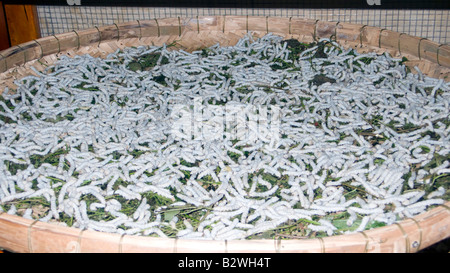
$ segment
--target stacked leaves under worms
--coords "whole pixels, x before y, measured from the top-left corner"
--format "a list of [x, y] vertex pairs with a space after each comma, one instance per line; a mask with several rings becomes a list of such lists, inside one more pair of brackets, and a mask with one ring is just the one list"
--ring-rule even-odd
[[[449, 199], [450, 166], [449, 117], [450, 85], [443, 80], [430, 78], [417, 71], [414, 75], [404, 66], [404, 60], [373, 53], [360, 54], [325, 38], [309, 45], [270, 34], [257, 39], [249, 33], [234, 46], [222, 47], [218, 45], [192, 52], [186, 52], [171, 46], [126, 48], [101, 59], [87, 55], [70, 58], [64, 55], [52, 66], [16, 81], [17, 90], [4, 90], [0, 102], [0, 211], [46, 222], [56, 222], [75, 227], [113, 233], [201, 239], [233, 239], [282, 237], [295, 238], [341, 234], [390, 224], [418, 214]], [[234, 123], [223, 118], [233, 117]]]

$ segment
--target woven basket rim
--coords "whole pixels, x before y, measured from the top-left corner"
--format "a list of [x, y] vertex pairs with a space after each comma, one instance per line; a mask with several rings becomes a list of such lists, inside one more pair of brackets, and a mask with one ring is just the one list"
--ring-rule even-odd
[[407, 253], [416, 252], [449, 237], [450, 202], [447, 202], [417, 216], [394, 224], [355, 233], [316, 238], [298, 239], [283, 239], [279, 238], [269, 239], [239, 240], [209, 240], [165, 238], [134, 235], [124, 235], [86, 230], [33, 220], [14, 215], [10, 215], [5, 212], [0, 213], [0, 248], [15, 252], [90, 252], [136, 253], [141, 252], [164, 253], [261, 253], [304, 253], [308, 252], [333, 253], [349, 252], [354, 253], [365, 253], [396, 252]]
[[[395, 56], [408, 56], [410, 66], [418, 65], [427, 74], [448, 80], [450, 68], [450, 46], [439, 44], [425, 39], [371, 26], [297, 18], [245, 16], [203, 16], [192, 18], [169, 18], [129, 22], [64, 33], [41, 38], [0, 51], [0, 82], [0, 93], [16, 79], [30, 72], [30, 66], [43, 68], [53, 62], [62, 54], [109, 53], [120, 47], [126, 47], [133, 43], [160, 44], [180, 39], [182, 46], [192, 50], [199, 46], [207, 46], [214, 42], [233, 43], [249, 30], [261, 34], [272, 33], [305, 41], [311, 41], [318, 38], [335, 37], [337, 41], [359, 50], [388, 52]], [[203, 252], [415, 252], [450, 236], [450, 201], [415, 217], [404, 220], [398, 223], [357, 233], [312, 239], [268, 240], [196, 240], [160, 238], [131, 235], [121, 235], [67, 227], [0, 213], [0, 247], [15, 252]]]

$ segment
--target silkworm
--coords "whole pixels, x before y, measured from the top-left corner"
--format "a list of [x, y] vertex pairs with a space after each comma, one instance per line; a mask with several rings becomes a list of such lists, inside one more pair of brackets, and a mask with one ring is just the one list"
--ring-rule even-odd
[[333, 233], [333, 229], [328, 226], [318, 225], [309, 224], [307, 227], [308, 227], [308, 229], [318, 232], [322, 231], [327, 233], [330, 237]]
[[141, 199], [141, 195], [138, 193], [133, 192], [126, 188], [121, 185], [119, 185], [119, 189], [115, 191], [114, 190], [114, 194], [116, 194], [120, 195], [126, 199], [129, 200], [136, 199], [140, 200]]
[[370, 219], [370, 217], [368, 216], [364, 216], [362, 219], [362, 220], [360, 224], [356, 230], [356, 231], [360, 232], [365, 230], [368, 223], [369, 223]]
[[408, 209], [410, 209], [422, 207], [426, 207], [432, 205], [438, 205], [443, 204], [444, 201], [441, 199], [427, 199], [429, 200], [420, 201], [413, 204], [407, 206]]
[[427, 195], [427, 199], [433, 199], [433, 198], [441, 196], [445, 194], [446, 190], [445, 188], [441, 186], [442, 187], [440, 187], [436, 190]]

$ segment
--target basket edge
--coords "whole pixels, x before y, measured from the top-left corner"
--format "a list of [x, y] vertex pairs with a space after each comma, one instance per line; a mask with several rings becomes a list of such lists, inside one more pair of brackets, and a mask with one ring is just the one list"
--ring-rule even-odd
[[134, 235], [124, 235], [85, 230], [27, 219], [19, 216], [0, 213], [0, 231], [14, 230], [13, 236], [8, 236], [8, 233], [0, 232], [0, 247], [13, 252], [127, 252], [131, 253], [142, 252], [178, 253], [201, 252], [228, 253], [251, 252], [281, 253], [286, 252], [350, 252], [354, 253], [367, 252], [416, 252], [450, 236], [450, 202], [447, 202], [417, 216], [392, 225], [368, 230], [363, 232], [312, 239], [264, 240], [195, 240], [149, 237]]
[[450, 68], [450, 46], [438, 43], [422, 38], [375, 27], [364, 25], [299, 18], [244, 16], [204, 16], [191, 18], [185, 17], [168, 18], [128, 22], [63, 33], [41, 38], [0, 51], [0, 73], [33, 60], [38, 60], [45, 56], [84, 46], [98, 45], [107, 41], [134, 38], [170, 36], [175, 35], [180, 37], [187, 32], [220, 31], [224, 32], [235, 31], [260, 31], [288, 35], [311, 36], [312, 39], [334, 37], [339, 41], [353, 42], [356, 47], [368, 46], [375, 48], [388, 50], [392, 52], [415, 57], [420, 61], [426, 60], [446, 68]]

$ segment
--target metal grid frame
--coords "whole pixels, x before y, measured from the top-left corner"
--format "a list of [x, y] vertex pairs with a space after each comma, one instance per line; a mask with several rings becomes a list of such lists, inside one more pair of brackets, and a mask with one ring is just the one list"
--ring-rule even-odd
[[300, 17], [325, 21], [344, 22], [378, 27], [429, 39], [442, 44], [450, 44], [449, 27], [449, 10], [399, 10], [365, 9], [361, 10], [355, 9], [255, 9], [233, 8], [173, 8], [165, 7], [161, 8], [139, 7], [118, 7], [114, 6], [106, 7], [78, 6], [38, 6], [37, 8], [42, 37], [71, 31], [136, 20], [147, 20], [156, 18], [175, 17], [215, 16], [230, 15], [268, 16], [289, 17]]

